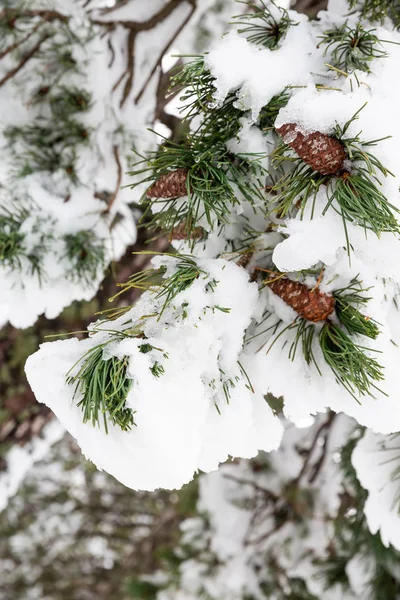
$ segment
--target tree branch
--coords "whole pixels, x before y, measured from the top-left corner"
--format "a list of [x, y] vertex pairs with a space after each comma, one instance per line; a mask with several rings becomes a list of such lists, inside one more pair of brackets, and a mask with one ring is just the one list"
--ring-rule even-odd
[[123, 173], [122, 172], [122, 167], [120, 159], [119, 151], [119, 147], [115, 144], [113, 147], [113, 154], [116, 162], [117, 168], [117, 182], [116, 187], [112, 196], [104, 213], [109, 213], [113, 204], [117, 197], [121, 186]]
[[13, 51], [18, 47], [27, 41], [43, 24], [43, 22], [39, 22], [25, 37], [18, 41], [5, 48], [1, 53], [0, 51], [0, 61], [5, 56]]
[[16, 67], [8, 72], [0, 81], [0, 87], [2, 87], [6, 82], [17, 74], [24, 66], [39, 50], [44, 41], [52, 36], [48, 32], [32, 47], [30, 51], [26, 53]]
[[49, 22], [56, 20], [59, 20], [65, 22], [69, 20], [69, 16], [63, 14], [57, 11], [53, 10], [42, 10], [38, 9], [32, 10], [21, 10], [9, 8], [5, 8], [4, 10], [0, 11], [0, 18], [6, 17], [10, 17], [10, 19], [17, 19], [21, 17], [30, 17], [28, 18], [40, 17], [45, 20]]
[[173, 35], [161, 51], [157, 59], [153, 68], [147, 78], [138, 94], [136, 96], [134, 101], [136, 105], [140, 100], [148, 85], [157, 69], [160, 65], [163, 57], [168, 50], [179, 35], [190, 20], [194, 13], [196, 9], [196, 3], [192, 0], [191, 1], [191, 9], [187, 16], [182, 22]]

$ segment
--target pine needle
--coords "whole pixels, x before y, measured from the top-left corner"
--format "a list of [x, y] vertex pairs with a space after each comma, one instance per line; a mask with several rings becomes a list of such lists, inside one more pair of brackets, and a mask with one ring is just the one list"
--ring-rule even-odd
[[133, 383], [132, 379], [127, 377], [128, 357], [118, 358], [114, 356], [104, 360], [104, 349], [111, 340], [91, 348], [80, 360], [82, 364], [77, 374], [72, 376], [67, 373], [67, 384], [75, 384], [73, 399], [79, 392], [83, 395], [77, 405], [83, 411], [83, 423], [91, 422], [94, 427], [101, 427], [102, 420], [105, 431], [108, 434], [108, 420], [114, 425], [118, 425], [123, 431], [129, 431], [134, 424], [134, 411], [126, 407], [126, 399]]

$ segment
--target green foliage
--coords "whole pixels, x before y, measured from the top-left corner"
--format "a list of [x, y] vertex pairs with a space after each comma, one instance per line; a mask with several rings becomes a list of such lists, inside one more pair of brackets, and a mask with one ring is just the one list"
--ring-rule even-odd
[[25, 271], [38, 278], [40, 283], [44, 276], [43, 267], [43, 255], [49, 239], [51, 235], [42, 231], [42, 222], [40, 216], [33, 217], [34, 221], [31, 230], [37, 239], [36, 243], [32, 247], [28, 247], [26, 243], [26, 237], [27, 233], [22, 229], [24, 223], [31, 215], [32, 210], [34, 210], [33, 204], [18, 205], [15, 201], [11, 207], [0, 206], [0, 263], [13, 270]]
[[288, 172], [284, 172], [271, 189], [279, 195], [273, 201], [275, 210], [281, 218], [287, 216], [294, 207], [303, 212], [311, 197], [314, 201], [319, 190], [326, 189], [327, 201], [323, 214], [331, 207], [342, 215], [349, 254], [351, 245], [347, 235], [346, 221], [350, 222], [372, 231], [378, 236], [383, 232], [400, 233], [400, 227], [396, 217], [399, 212], [398, 208], [390, 203], [380, 189], [381, 183], [380, 177], [394, 176], [369, 149], [388, 138], [366, 141], [362, 141], [361, 132], [354, 136], [347, 135], [350, 125], [357, 119], [364, 104], [343, 127], [336, 125], [332, 136], [342, 141], [351, 165], [350, 170], [344, 170], [336, 176], [321, 175], [303, 162], [299, 157], [294, 157], [290, 148], [281, 140], [273, 155], [273, 163], [278, 172], [284, 162], [289, 161], [294, 165]]
[[105, 432], [108, 433], [108, 421], [126, 431], [130, 430], [135, 423], [132, 409], [126, 407], [126, 400], [133, 383], [132, 379], [127, 376], [127, 370], [129, 362], [129, 357], [118, 358], [114, 356], [104, 359], [104, 350], [108, 344], [116, 340], [112, 339], [91, 348], [78, 362], [81, 366], [75, 375], [69, 375], [75, 366], [67, 373], [67, 384], [75, 384], [73, 399], [79, 394], [83, 394], [77, 405], [83, 411], [83, 423], [90, 421], [94, 427], [100, 427], [102, 417]]
[[150, 368], [150, 371], [153, 375], [154, 376], [158, 378], [159, 377], [165, 373], [165, 370], [163, 366], [161, 365], [156, 361]]
[[340, 452], [340, 463], [343, 476], [343, 491], [339, 513], [334, 522], [335, 533], [331, 547], [326, 561], [318, 563], [327, 588], [331, 588], [337, 585], [345, 589], [349, 587], [345, 568], [348, 562], [357, 557], [365, 560], [368, 565], [369, 583], [366, 600], [385, 600], [389, 598], [397, 598], [400, 591], [398, 577], [398, 566], [400, 558], [400, 553], [391, 546], [386, 547], [382, 542], [379, 533], [373, 534], [369, 531], [364, 512], [364, 507], [369, 493], [361, 487], [351, 460], [353, 450], [363, 432], [363, 428], [358, 428], [350, 439], [342, 448]]
[[72, 45], [83, 45], [94, 35], [93, 26], [79, 27], [79, 34], [71, 30], [69, 17], [46, 8], [32, 8], [30, 3], [23, 0], [19, 2], [6, 2], [0, 16], [0, 26], [1, 36], [0, 49], [17, 65], [26, 52], [33, 48], [31, 76], [39, 82], [28, 104], [33, 113], [29, 123], [23, 126], [9, 127], [3, 133], [9, 141], [14, 161], [16, 177], [24, 177], [35, 172], [46, 172], [53, 173], [60, 170], [73, 183], [77, 183], [77, 178], [75, 165], [79, 145], [88, 142], [90, 131], [72, 117], [73, 115], [85, 112], [90, 108], [91, 96], [86, 90], [76, 86], [65, 85], [63, 77], [72, 73], [81, 74], [80, 67], [72, 52]]
[[77, 182], [75, 167], [78, 146], [87, 143], [89, 139], [90, 131], [78, 122], [71, 119], [64, 120], [58, 119], [54, 122], [50, 122], [44, 119], [39, 118], [31, 124], [20, 127], [10, 127], [5, 130], [4, 135], [9, 141], [14, 154], [17, 167], [17, 175], [23, 177], [35, 172], [50, 172], [63, 171], [73, 182]]
[[148, 157], [143, 157], [136, 166], [145, 163], [145, 167], [134, 170], [129, 174], [140, 178], [132, 187], [145, 182], [151, 183], [171, 171], [183, 168], [187, 170], [186, 184], [187, 188], [187, 199], [184, 203], [179, 199], [160, 199], [152, 200], [152, 204], [158, 204], [157, 211], [149, 228], [169, 230], [183, 222], [189, 238], [201, 218], [205, 218], [211, 229], [228, 222], [231, 208], [239, 204], [236, 187], [247, 201], [252, 204], [264, 201], [261, 180], [263, 171], [259, 163], [260, 156], [255, 154], [236, 156], [227, 149], [224, 138], [220, 139], [205, 130], [189, 137], [184, 145], [165, 139], [163, 145]]
[[368, 73], [371, 72], [370, 65], [373, 60], [387, 56], [387, 53], [381, 48], [383, 41], [378, 38], [375, 34], [375, 29], [366, 29], [359, 23], [354, 27], [350, 27], [346, 22], [341, 25], [325, 31], [323, 35], [318, 37], [321, 41], [320, 44], [326, 45], [324, 56], [329, 55], [329, 62], [338, 72], [350, 73], [355, 70], [360, 70]]
[[367, 297], [362, 293], [370, 290], [362, 287], [361, 283], [355, 278], [349, 285], [344, 288], [334, 291], [335, 303], [335, 307], [338, 318], [349, 334], [363, 335], [372, 339], [376, 339], [379, 334], [378, 322], [363, 314], [359, 311], [367, 304], [371, 297]]
[[89, 230], [82, 230], [72, 234], [66, 234], [64, 237], [66, 251], [64, 256], [68, 261], [67, 277], [75, 282], [81, 281], [84, 285], [91, 285], [98, 275], [99, 270], [104, 268], [105, 264], [105, 252], [104, 241], [98, 238], [96, 234]]
[[259, 127], [263, 130], [268, 129], [273, 127], [276, 119], [281, 108], [285, 107], [290, 99], [290, 95], [289, 88], [285, 88], [281, 93], [274, 96], [267, 105], [262, 108], [259, 115]]
[[24, 244], [25, 234], [21, 232], [21, 227], [30, 212], [25, 208], [16, 208], [12, 211], [5, 207], [0, 207], [0, 261], [3, 265], [12, 269], [22, 269], [21, 256], [25, 256], [25, 252]]
[[337, 125], [334, 132], [334, 136], [341, 140], [349, 158], [354, 166], [354, 172], [345, 171], [335, 180], [334, 187], [328, 191], [329, 200], [325, 211], [335, 199], [338, 204], [342, 215], [345, 219], [359, 224], [365, 228], [370, 229], [378, 235], [382, 232], [391, 232], [398, 233], [400, 229], [395, 214], [399, 213], [398, 208], [390, 204], [379, 188], [381, 186], [380, 175], [385, 177], [394, 175], [368, 150], [388, 138], [382, 138], [375, 140], [365, 141], [361, 140], [361, 132], [351, 138], [347, 133], [350, 126], [357, 119], [360, 112], [365, 106], [364, 104], [343, 127]]
[[[298, 24], [290, 18], [288, 12], [284, 9], [274, 5], [274, 10], [269, 7], [263, 0], [237, 0], [248, 7], [248, 12], [235, 17], [235, 25], [246, 25], [237, 32], [245, 34], [249, 42], [262, 46], [271, 50], [276, 50], [286, 35], [289, 28]], [[278, 18], [276, 13], [280, 13]]]
[[276, 416], [282, 415], [282, 413], [284, 405], [284, 396], [276, 397], [271, 393], [267, 393], [264, 397], [269, 406]]
[[349, 9], [360, 10], [362, 17], [373, 22], [378, 20], [382, 25], [386, 17], [388, 17], [392, 20], [395, 27], [400, 28], [400, 4], [399, 0], [348, 0]]
[[376, 384], [384, 379], [382, 367], [377, 360], [368, 354], [378, 352], [359, 344], [356, 336], [364, 336], [374, 340], [380, 334], [377, 321], [361, 313], [370, 299], [363, 294], [370, 289], [363, 288], [360, 281], [355, 278], [346, 287], [336, 290], [333, 294], [335, 301], [335, 310], [338, 324], [329, 318], [320, 329], [314, 323], [299, 317], [292, 323], [285, 327], [281, 328], [273, 338], [268, 350], [287, 332], [294, 331], [294, 337], [289, 349], [288, 357], [293, 361], [300, 348], [308, 365], [313, 364], [322, 376], [315, 353], [315, 342], [318, 341], [324, 360], [334, 373], [338, 383], [346, 389], [352, 397], [359, 401], [359, 396], [369, 395], [373, 396], [376, 391], [381, 391]]
[[157, 594], [159, 588], [155, 585], [149, 582], [131, 577], [127, 579], [125, 583], [125, 588], [128, 595], [135, 600], [156, 600]]
[[319, 334], [319, 341], [324, 359], [334, 373], [338, 382], [359, 402], [357, 394], [374, 396], [374, 392], [380, 391], [376, 384], [384, 379], [381, 365], [373, 358], [366, 354], [372, 350], [358, 344], [336, 324], [329, 322], [323, 326]]
[[[136, 273], [130, 277], [127, 282], [118, 285], [123, 289], [110, 300], [112, 300], [122, 293], [129, 289], [134, 288], [146, 291], [151, 289], [155, 295], [155, 298], [165, 300], [157, 317], [160, 318], [166, 309], [176, 297], [176, 296], [190, 287], [201, 275], [207, 278], [207, 273], [197, 265], [196, 261], [189, 256], [183, 255], [169, 255], [176, 260], [175, 271], [166, 278], [167, 267], [163, 265], [156, 269], [149, 269]], [[129, 310], [128, 306], [125, 310]]]
[[90, 109], [91, 97], [90, 93], [83, 89], [79, 89], [75, 87], [71, 88], [62, 85], [57, 91], [57, 93], [50, 98], [50, 103], [51, 109], [55, 117], [65, 119], [69, 118], [72, 114], [84, 112]]

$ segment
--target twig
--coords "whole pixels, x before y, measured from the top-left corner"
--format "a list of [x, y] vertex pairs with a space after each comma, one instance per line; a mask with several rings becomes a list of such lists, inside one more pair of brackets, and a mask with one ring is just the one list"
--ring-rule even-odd
[[[121, 0], [118, 4], [114, 6], [108, 7], [101, 9], [101, 14], [108, 14], [122, 7], [127, 5], [132, 0]], [[88, 0], [90, 1], [92, 0]]]
[[[127, 41], [127, 65], [125, 70], [113, 87], [113, 92], [117, 89], [126, 76], [127, 77], [119, 107], [123, 106], [132, 90], [134, 77], [135, 55], [134, 51], [136, 35], [140, 32], [150, 30], [170, 16], [175, 10], [180, 5], [184, 2], [189, 2], [192, 7], [189, 16], [184, 22], [181, 27], [184, 27], [187, 22], [192, 15], [195, 8], [195, 0], [171, 0], [168, 4], [163, 7], [155, 14], [146, 21], [141, 22], [120, 20], [105, 21], [100, 19], [92, 19], [92, 23], [103, 27], [107, 27], [111, 30], [118, 26], [122, 27], [129, 30]], [[151, 73], [149, 80], [151, 79], [163, 55], [172, 43], [182, 28], [180, 28], [173, 38], [167, 45], [160, 57], [158, 58], [155, 66]], [[146, 81], [144, 88], [139, 93], [139, 97], [143, 92], [149, 81]]]
[[69, 20], [69, 16], [63, 14], [57, 11], [53, 10], [42, 10], [38, 9], [32, 10], [21, 10], [15, 9], [7, 8], [0, 12], [0, 18], [8, 16], [12, 19], [16, 19], [22, 17], [30, 17], [28, 18], [40, 17], [46, 21], [50, 22], [54, 20], [59, 20], [65, 22]]
[[129, 31], [127, 46], [127, 56], [128, 54], [127, 63], [127, 67], [126, 72], [128, 76], [120, 103], [120, 107], [122, 107], [129, 95], [132, 89], [134, 76], [135, 54], [134, 48], [137, 32], [133, 30]]
[[252, 487], [256, 490], [260, 492], [266, 497], [270, 498], [273, 502], [277, 502], [280, 498], [276, 494], [265, 488], [257, 484], [256, 482], [228, 474], [224, 474], [223, 477], [227, 479], [243, 485], [248, 485]]
[[21, 60], [16, 67], [7, 73], [0, 81], [0, 87], [2, 87], [6, 82], [17, 74], [24, 66], [39, 50], [44, 41], [52, 35], [48, 33], [43, 36]]
[[178, 5], [189, 0], [170, 0], [170, 2], [166, 5], [157, 13], [151, 17], [146, 21], [141, 22], [124, 20], [119, 20], [105, 21], [93, 18], [92, 23], [98, 25], [113, 28], [117, 25], [119, 25], [125, 28], [136, 31], [136, 32], [149, 30], [153, 28], [158, 24], [163, 21], [171, 14], [172, 14]]
[[249, 540], [247, 544], [250, 545], [257, 545], [265, 541], [275, 533], [277, 533], [285, 524], [289, 522], [290, 519], [286, 520], [283, 520], [276, 525], [272, 529], [260, 536], [254, 540]]
[[134, 99], [135, 105], [139, 102], [141, 98], [152, 78], [157, 69], [160, 65], [163, 57], [168, 50], [185, 27], [192, 17], [196, 9], [196, 5], [195, 2], [191, 1], [191, 9], [187, 16], [182, 22], [173, 35], [163, 48], [160, 53], [157, 59], [153, 68], [146, 79], [141, 89]]
[[17, 41], [6, 48], [1, 52], [0, 53], [0, 61], [5, 56], [27, 41], [43, 24], [43, 22], [39, 22], [33, 29], [32, 31], [28, 33], [25, 37], [18, 41]]
[[313, 466], [313, 470], [308, 479], [309, 483], [314, 483], [318, 476], [325, 460], [328, 448], [328, 442], [329, 436], [331, 429], [331, 425], [336, 417], [336, 413], [332, 413], [332, 418], [328, 428], [327, 429], [324, 438], [321, 455], [319, 459]]
[[117, 182], [115, 190], [109, 202], [107, 207], [103, 213], [109, 213], [113, 204], [116, 199], [121, 186], [123, 173], [122, 172], [122, 167], [120, 159], [119, 150], [118, 146], [114, 144], [113, 149], [113, 153], [117, 166]]
[[314, 436], [309, 449], [307, 450], [307, 454], [301, 470], [294, 482], [297, 485], [300, 481], [305, 473], [308, 467], [314, 451], [320, 437], [324, 430], [330, 428], [337, 414], [331, 411], [328, 418], [319, 426]]

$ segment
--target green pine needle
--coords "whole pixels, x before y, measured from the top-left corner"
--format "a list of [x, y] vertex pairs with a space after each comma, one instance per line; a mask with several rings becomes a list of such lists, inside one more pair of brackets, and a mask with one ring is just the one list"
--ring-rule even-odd
[[150, 371], [153, 375], [154, 376], [158, 378], [159, 377], [165, 373], [165, 370], [163, 366], [161, 365], [156, 361], [152, 367], [150, 367]]
[[281, 14], [279, 20], [275, 17], [270, 9], [263, 0], [237, 0], [246, 5], [251, 12], [240, 15], [234, 17], [235, 20], [234, 25], [246, 25], [237, 32], [245, 34], [249, 42], [262, 46], [271, 50], [277, 49], [280, 43], [286, 35], [289, 28], [298, 24], [290, 18], [288, 12], [284, 9], [273, 5]]
[[[283, 164], [288, 161], [293, 162], [293, 167], [282, 175], [272, 189], [278, 196], [273, 199], [273, 209], [282, 217], [287, 216], [293, 208], [303, 211], [309, 199], [314, 198], [323, 185], [326, 190], [328, 199], [323, 214], [332, 206], [345, 220], [371, 230], [378, 236], [383, 232], [400, 233], [400, 226], [395, 215], [400, 213], [399, 209], [390, 203], [380, 190], [381, 182], [380, 177], [394, 176], [369, 149], [375, 146], [386, 138], [368, 141], [363, 141], [360, 133], [352, 137], [348, 135], [349, 127], [358, 117], [365, 104], [343, 126], [336, 125], [333, 136], [341, 141], [351, 162], [351, 168], [333, 176], [322, 175], [314, 171], [297, 156], [293, 157], [293, 152], [281, 139], [273, 154], [272, 162], [275, 169], [281, 169]], [[350, 252], [350, 243], [347, 239], [347, 247]]]
[[400, 0], [347, 0], [349, 5], [350, 9], [361, 10], [361, 16], [365, 19], [374, 22], [384, 23], [386, 17], [388, 17], [392, 20], [395, 27], [400, 28]]
[[[375, 358], [370, 357], [368, 353], [375, 351], [358, 344], [353, 336], [365, 336], [371, 339], [376, 339], [380, 332], [376, 321], [368, 317], [361, 312], [370, 299], [364, 294], [368, 289], [363, 288], [360, 281], [354, 278], [349, 285], [334, 292], [336, 315], [339, 325], [328, 319], [319, 331], [317, 326], [311, 322], [299, 317], [292, 323], [282, 328], [273, 337], [267, 353], [285, 333], [294, 330], [294, 338], [289, 349], [289, 359], [293, 361], [300, 348], [308, 365], [313, 364], [320, 375], [322, 375], [315, 356], [315, 344], [317, 339], [325, 361], [333, 371], [338, 382], [359, 402], [359, 396], [369, 395], [373, 396], [375, 391], [381, 391], [376, 384], [384, 379], [382, 367]], [[273, 327], [269, 327], [266, 331], [270, 331]]]
[[318, 38], [321, 39], [320, 44], [326, 45], [324, 56], [329, 55], [329, 63], [339, 72], [350, 73], [355, 70], [359, 70], [370, 73], [370, 66], [372, 61], [379, 58], [384, 58], [389, 54], [380, 48], [384, 41], [379, 39], [374, 33], [375, 29], [366, 29], [359, 23], [354, 27], [350, 27], [346, 22], [342, 25], [326, 31]]
[[373, 397], [376, 390], [383, 393], [375, 384], [385, 379], [384, 378], [381, 365], [373, 358], [365, 354], [372, 351], [358, 344], [338, 326], [332, 322], [328, 322], [322, 328], [318, 336], [321, 349], [325, 360], [334, 373], [338, 382], [359, 402], [358, 395], [368, 395]]
[[74, 397], [81, 392], [82, 397], [77, 405], [83, 411], [83, 423], [91, 422], [94, 427], [101, 427], [101, 421], [103, 421], [105, 432], [108, 433], [108, 422], [118, 426], [124, 431], [130, 430], [134, 424], [134, 411], [126, 407], [126, 399], [134, 381], [127, 377], [128, 357], [118, 358], [113, 356], [107, 359], [103, 357], [104, 349], [113, 339], [92, 348], [80, 359], [81, 365], [77, 375], [67, 375], [67, 383], [71, 385], [75, 384]]
[[383, 232], [387, 232], [400, 233], [400, 227], [395, 214], [400, 212], [395, 206], [388, 202], [386, 198], [374, 182], [363, 169], [359, 169], [357, 173], [344, 173], [341, 177], [337, 178], [333, 185], [328, 188], [328, 202], [323, 213], [324, 215], [335, 199], [339, 207], [339, 211], [345, 220], [373, 231], [378, 236]]
[[13, 150], [18, 176], [24, 177], [35, 172], [50, 172], [63, 171], [69, 179], [76, 184], [77, 180], [75, 165], [78, 145], [87, 143], [90, 138], [90, 131], [79, 123], [71, 119], [65, 121], [60, 119], [53, 123], [38, 118], [33, 124], [22, 127], [10, 127], [5, 130], [4, 134], [8, 139]]
[[[118, 284], [122, 290], [109, 299], [112, 301], [121, 294], [130, 289], [139, 289], [145, 291], [152, 290], [156, 299], [162, 298], [164, 302], [158, 315], [159, 320], [167, 308], [179, 294], [189, 288], [201, 275], [206, 279], [207, 273], [197, 265], [194, 259], [189, 256], [183, 255], [169, 255], [177, 260], [175, 267], [177, 269], [171, 276], [165, 277], [167, 269], [164, 265], [157, 269], [150, 269], [133, 274], [126, 283]], [[215, 281], [207, 283], [211, 286], [210, 291], [212, 291], [212, 286], [216, 285]], [[127, 311], [131, 307], [124, 307], [123, 310]]]
[[273, 127], [279, 112], [282, 108], [286, 106], [290, 98], [290, 94], [287, 87], [281, 93], [274, 96], [267, 105], [262, 108], [259, 115], [259, 126], [261, 130], [269, 129]]
[[[326, 185], [329, 180], [329, 176], [319, 174], [299, 159], [295, 159], [295, 163], [292, 169], [280, 177], [276, 183], [271, 188], [272, 194], [277, 193], [277, 196], [273, 196], [273, 210], [278, 214], [279, 218], [283, 218], [289, 215], [293, 209], [303, 212], [310, 198], [314, 200], [321, 187]], [[313, 209], [311, 212], [311, 219], [313, 216]]]
[[[187, 169], [187, 199], [184, 203], [179, 199], [153, 199], [151, 203], [161, 205], [161, 209], [158, 207], [149, 228], [168, 230], [184, 222], [189, 240], [191, 234], [202, 218], [206, 219], [211, 229], [227, 222], [232, 206], [238, 205], [236, 185], [247, 201], [253, 205], [264, 200], [263, 196], [261, 178], [263, 171], [259, 163], [260, 156], [255, 154], [243, 156], [234, 156], [228, 151], [224, 140], [218, 141], [205, 135], [189, 136], [186, 144], [178, 144], [166, 139], [161, 147], [149, 157], [143, 157], [135, 166], [145, 163], [144, 167], [132, 171], [129, 175], [141, 177], [132, 187], [145, 182], [152, 183], [168, 172], [182, 168]], [[251, 181], [252, 176], [256, 181]]]
[[72, 114], [84, 112], [90, 109], [91, 99], [91, 94], [84, 89], [72, 88], [63, 86], [58, 89], [58, 93], [50, 98], [50, 106], [55, 117], [63, 119], [68, 119]]
[[28, 249], [25, 244], [26, 234], [20, 231], [24, 223], [31, 215], [31, 209], [34, 205], [19, 206], [15, 201], [10, 209], [0, 205], [0, 264], [13, 270], [24, 271], [32, 276], [37, 277], [40, 284], [45, 276], [43, 269], [43, 255], [47, 248], [48, 241], [52, 237], [51, 234], [41, 231], [42, 221], [42, 217], [36, 216], [33, 227], [39, 236], [39, 242], [33, 247]]
[[182, 67], [175, 68], [175, 73], [171, 79], [171, 91], [182, 90], [184, 94], [179, 98], [184, 103], [184, 107], [186, 119], [190, 119], [199, 113], [207, 113], [211, 107], [216, 89], [214, 84], [215, 79], [211, 74], [205, 63], [203, 55], [196, 55]]
[[65, 256], [70, 266], [67, 272], [67, 277], [73, 281], [80, 282], [85, 285], [91, 285], [98, 275], [99, 271], [105, 267], [105, 252], [104, 241], [98, 238], [96, 234], [89, 230], [82, 230], [72, 234], [65, 234], [64, 239], [66, 249]]
[[244, 111], [237, 107], [238, 99], [235, 91], [229, 93], [223, 102], [219, 105], [215, 103], [214, 98], [216, 92], [215, 77], [211, 75], [203, 56], [195, 56], [193, 60], [181, 67], [171, 79], [171, 89], [175, 95], [177, 89], [184, 91], [180, 99], [183, 103], [182, 110], [185, 120], [189, 120], [201, 113], [203, 117], [203, 121], [193, 135], [199, 135], [200, 129], [209, 140], [213, 139], [221, 145], [222, 140], [226, 141], [236, 136], [240, 127], [240, 119]]
[[371, 298], [361, 294], [365, 292], [369, 290], [361, 287], [361, 283], [355, 278], [347, 287], [334, 291], [335, 304], [335, 308], [338, 319], [345, 328], [349, 334], [363, 335], [371, 339], [376, 339], [380, 332], [377, 321], [363, 314], [359, 309], [362, 310]]
[[25, 234], [20, 231], [21, 227], [23, 223], [29, 215], [29, 211], [25, 208], [21, 208], [13, 207], [12, 211], [3, 206], [0, 206], [0, 264], [13, 269], [21, 269], [21, 257], [26, 255], [26, 251], [24, 245]]

